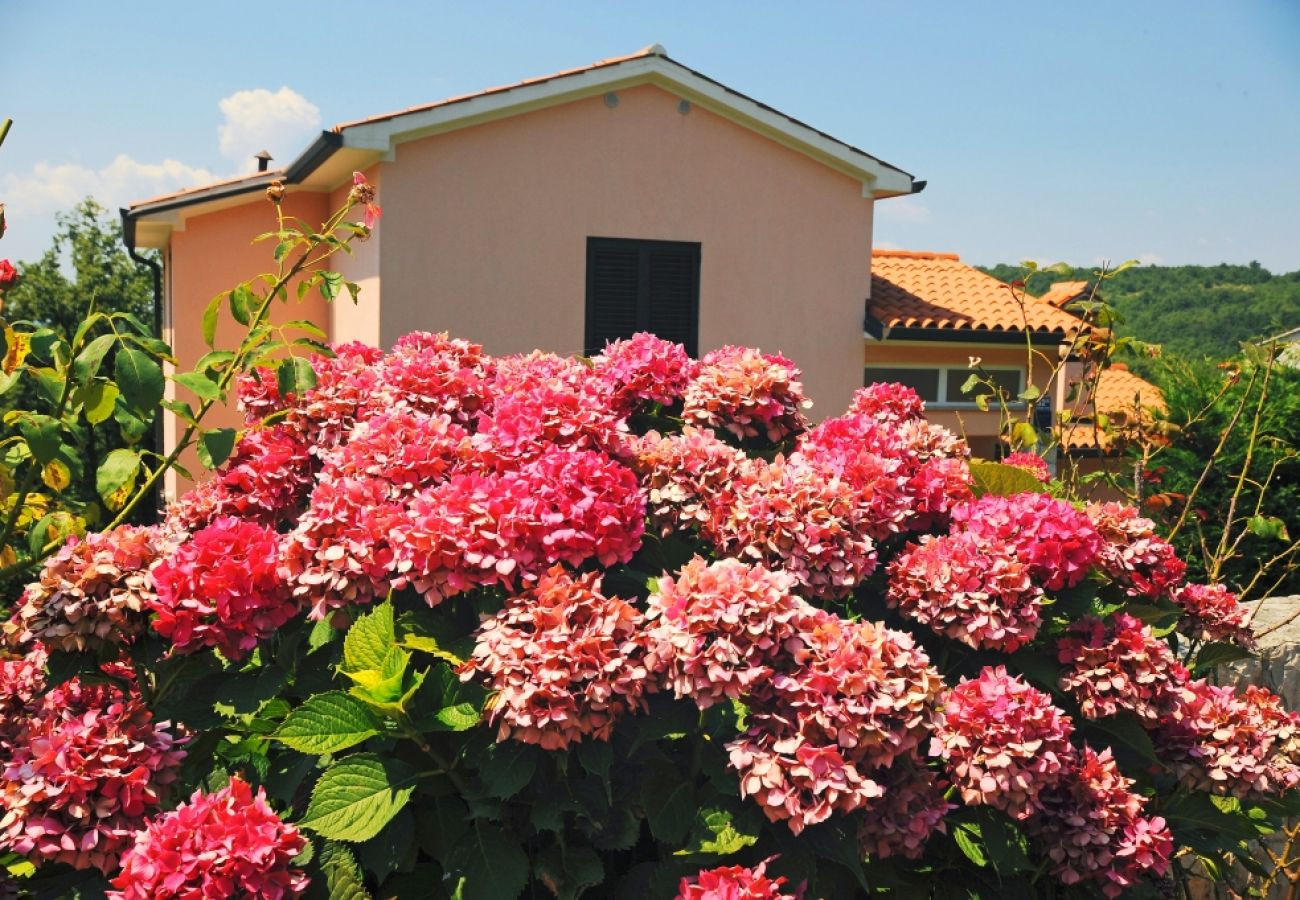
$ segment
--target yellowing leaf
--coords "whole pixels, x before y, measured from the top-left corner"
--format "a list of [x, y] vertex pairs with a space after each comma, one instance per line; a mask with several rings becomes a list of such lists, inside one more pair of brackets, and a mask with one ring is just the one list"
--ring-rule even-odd
[[71, 473], [69, 467], [60, 460], [56, 459], [46, 464], [42, 470], [42, 482], [56, 493], [61, 492], [71, 484]]

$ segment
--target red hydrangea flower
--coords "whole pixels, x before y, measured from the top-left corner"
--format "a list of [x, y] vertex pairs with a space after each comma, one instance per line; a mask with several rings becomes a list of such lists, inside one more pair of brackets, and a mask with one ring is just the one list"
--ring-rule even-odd
[[108, 531], [70, 538], [63, 548], [45, 562], [38, 581], [28, 585], [21, 598], [15, 616], [5, 630], [14, 633], [19, 642], [37, 641], [49, 648], [73, 652], [127, 644], [146, 629], [144, 610], [155, 596], [148, 572], [161, 551], [159, 534], [154, 528], [123, 525]]
[[647, 496], [650, 516], [663, 537], [678, 529], [706, 528], [712, 519], [712, 508], [727, 508], [734, 502], [733, 483], [746, 459], [743, 453], [719, 440], [711, 430], [688, 426], [679, 434], [663, 436], [653, 431], [633, 443], [633, 452], [629, 463], [638, 473]]
[[647, 599], [649, 666], [678, 697], [690, 697], [703, 709], [726, 698], [737, 699], [771, 678], [776, 662], [792, 655], [805, 620], [816, 611], [791, 593], [796, 583], [790, 575], [728, 558], [710, 564], [697, 555], [673, 576], [660, 577], [656, 591]]
[[853, 492], [847, 484], [835, 479], [827, 480], [821, 470], [778, 458], [770, 464], [761, 459], [745, 460], [738, 469], [730, 505], [715, 504], [706, 532], [720, 552], [791, 573], [815, 597], [833, 599], [845, 597], [875, 569], [877, 558], [873, 543], [866, 533], [865, 524], [856, 519]]
[[812, 404], [804, 397], [800, 371], [791, 360], [777, 354], [764, 354], [756, 350], [728, 345], [713, 351], [703, 357], [698, 371], [683, 395], [683, 416], [687, 422], [729, 432], [739, 439], [760, 438], [775, 443], [803, 431], [807, 424], [803, 411]]
[[395, 500], [443, 479], [468, 451], [468, 433], [444, 414], [431, 415], [397, 405], [392, 411], [376, 414], [357, 423], [347, 441], [325, 454], [321, 482], [341, 478], [379, 479], [389, 484], [391, 497]]
[[590, 370], [579, 361], [536, 352], [528, 356], [499, 360], [492, 385], [493, 401], [491, 409], [480, 413], [475, 444], [485, 455], [501, 457], [506, 466], [512, 461], [533, 458], [550, 448], [559, 446], [617, 452], [626, 440], [627, 428], [623, 414], [611, 408]]
[[308, 497], [313, 483], [314, 465], [307, 445], [296, 432], [282, 425], [266, 428], [257, 427], [249, 430], [236, 446], [229, 460], [220, 467], [213, 478], [199, 485], [179, 500], [169, 514], [169, 519], [187, 532], [201, 528], [220, 516], [236, 516], [273, 526], [284, 520], [295, 518]]
[[509, 738], [559, 751], [585, 739], [609, 740], [614, 725], [624, 714], [645, 709], [644, 697], [652, 681], [647, 677], [645, 635], [640, 629], [643, 616], [625, 600], [600, 594], [600, 576], [592, 572], [575, 578], [556, 565], [524, 594], [511, 599], [504, 610], [485, 621], [478, 631], [472, 658], [461, 669], [462, 680], [482, 677], [496, 694], [487, 711], [488, 721], [498, 726], [498, 741]]
[[859, 389], [855, 392], [848, 411], [850, 415], [865, 415], [883, 423], [897, 424], [905, 421], [923, 418], [924, 402], [914, 389], [899, 383], [875, 383]]
[[1127, 613], [1119, 613], [1104, 621], [1091, 617], [1077, 621], [1058, 643], [1058, 660], [1064, 665], [1059, 686], [1075, 697], [1084, 716], [1091, 719], [1114, 715], [1122, 711], [1132, 712], [1151, 726], [1159, 721], [1189, 677], [1187, 669], [1178, 662], [1166, 642], [1156, 637], [1148, 626]]
[[1155, 732], [1155, 743], [1160, 754], [1187, 785], [1199, 789], [1251, 798], [1275, 797], [1300, 784], [1300, 713], [1285, 711], [1280, 698], [1264, 688], [1249, 686], [1238, 696], [1231, 687], [1216, 686], [1199, 679], [1185, 686]]
[[1027, 831], [1051, 862], [1055, 876], [1066, 886], [1094, 880], [1108, 897], [1119, 897], [1148, 873], [1163, 877], [1168, 868], [1173, 849], [1172, 836], [1163, 818], [1141, 816], [1147, 800], [1129, 789], [1134, 782], [1120, 774], [1108, 748], [1099, 753], [1085, 746], [1055, 782], [1039, 794], [1040, 811], [1027, 822]]
[[923, 535], [918, 544], [911, 544], [891, 564], [887, 601], [908, 616], [940, 633], [972, 647], [1013, 652], [1035, 638], [1039, 627], [1042, 592], [1031, 582], [1027, 568], [1011, 548], [993, 544], [965, 532], [936, 537]]
[[26, 656], [13, 658], [0, 659], [0, 753], [7, 754], [12, 748], [12, 742], [24, 724], [34, 701], [42, 694], [46, 686], [45, 669], [48, 659], [44, 648], [37, 644], [32, 646]]
[[629, 339], [609, 342], [603, 351], [592, 359], [593, 373], [600, 381], [614, 408], [630, 414], [645, 402], [672, 405], [681, 398], [698, 369], [698, 363], [690, 357], [683, 346], [640, 331]]
[[0, 774], [0, 850], [10, 850], [37, 862], [65, 863], [77, 869], [97, 868], [106, 873], [117, 867], [119, 854], [131, 846], [134, 833], [159, 806], [166, 787], [176, 779], [184, 753], [163, 722], [157, 722], [141, 700], [107, 684], [82, 685], [76, 678], [39, 697], [15, 737]]
[[933, 726], [942, 680], [909, 636], [868, 622], [851, 623], [820, 611], [809, 620], [790, 669], [780, 671], [748, 698], [752, 713], [748, 730], [727, 745], [731, 765], [740, 775], [741, 796], [753, 797], [771, 821], [785, 820], [794, 834], [837, 813], [868, 808], [885, 793], [883, 769], [918, 748]]
[[720, 867], [700, 871], [696, 876], [681, 879], [675, 900], [801, 900], [804, 894], [804, 887], [800, 886], [794, 893], [786, 893], [781, 888], [788, 882], [785, 877], [770, 878], [766, 873], [767, 865], [778, 857], [773, 856], [750, 868], [737, 865]]
[[195, 652], [205, 647], [216, 647], [229, 659], [238, 661], [297, 614], [300, 607], [279, 570], [280, 538], [273, 529], [244, 520], [224, 516], [198, 531], [155, 568], [153, 576], [158, 595], [148, 606], [156, 615], [154, 630], [171, 641], [174, 650], [182, 654]]
[[870, 804], [860, 820], [857, 835], [859, 847], [865, 858], [885, 858], [899, 856], [909, 859], [918, 859], [923, 855], [929, 839], [936, 832], [946, 832], [944, 817], [957, 806], [945, 798], [946, 783], [940, 779], [918, 759], [908, 763], [897, 759], [892, 766], [881, 770], [877, 778], [883, 783], [884, 795]]
[[1033, 452], [1020, 451], [1009, 454], [1001, 460], [1002, 464], [1022, 469], [1030, 473], [1041, 482], [1045, 484], [1051, 481], [1051, 474], [1046, 460]]
[[1101, 539], [1098, 561], [1101, 568], [1132, 595], [1155, 598], [1164, 595], [1182, 581], [1186, 566], [1170, 543], [1156, 535], [1153, 521], [1140, 516], [1135, 507], [1112, 502], [1089, 504], [1085, 510]]
[[1030, 567], [1031, 574], [1046, 590], [1055, 591], [1075, 586], [1084, 579], [1097, 558], [1101, 547], [1101, 540], [1088, 517], [1067, 502], [1042, 494], [1027, 492], [1008, 497], [990, 494], [955, 508], [952, 513], [956, 530], [964, 530], [992, 542], [1010, 544]]
[[353, 604], [366, 604], [389, 590], [395, 577], [394, 533], [406, 522], [402, 504], [392, 501], [393, 488], [383, 477], [343, 478], [319, 481], [311, 495], [307, 511], [300, 517], [296, 529], [284, 539], [283, 555], [286, 577], [296, 598], [311, 605], [311, 618], [321, 620], [330, 610]]
[[1040, 809], [1039, 794], [1057, 780], [1074, 753], [1069, 741], [1073, 726], [1068, 716], [1052, 705], [1050, 697], [999, 667], [984, 667], [976, 679], [964, 679], [948, 693], [944, 711], [929, 752], [944, 759], [965, 803], [991, 805], [1020, 820]]
[[1255, 648], [1255, 639], [1248, 620], [1250, 609], [1240, 604], [1236, 595], [1221, 584], [1209, 585], [1189, 584], [1177, 590], [1173, 596], [1174, 602], [1184, 609], [1185, 614], [1178, 624], [1179, 631], [1196, 640], [1209, 641], [1233, 641], [1248, 649]]
[[236, 775], [224, 787], [210, 795], [197, 790], [187, 802], [153, 819], [136, 836], [134, 846], [123, 855], [121, 872], [111, 881], [117, 890], [107, 892], [110, 900], [153, 900], [252, 897], [274, 900], [301, 895], [309, 885], [307, 875], [290, 863], [308, 844], [294, 825], [282, 821], [268, 804], [263, 787], [255, 792]]
[[400, 408], [435, 416], [447, 415], [458, 425], [469, 426], [480, 411], [490, 406], [494, 368], [491, 358], [484, 355], [481, 346], [461, 339], [450, 339], [446, 333], [413, 332], [400, 338], [378, 365], [380, 387], [373, 403], [373, 412], [380, 413]]

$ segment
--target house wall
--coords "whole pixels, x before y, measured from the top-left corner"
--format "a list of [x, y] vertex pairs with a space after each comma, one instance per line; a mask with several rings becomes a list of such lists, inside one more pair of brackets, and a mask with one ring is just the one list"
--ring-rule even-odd
[[[328, 305], [328, 331], [333, 341], [342, 343], [356, 341], [375, 346], [380, 346], [381, 296], [380, 283], [383, 222], [382, 216], [366, 241], [354, 240], [351, 245], [352, 253], [338, 253], [331, 259], [330, 266], [358, 285], [359, 293], [356, 303], [345, 292]], [[345, 182], [329, 194], [325, 215], [342, 208], [352, 187], [351, 182]], [[382, 194], [383, 167], [376, 165], [363, 172], [368, 180], [381, 193], [380, 200], [381, 209], [387, 200]], [[348, 219], [360, 221], [364, 213], [355, 209]]]
[[[209, 350], [202, 337], [202, 315], [212, 297], [262, 273], [274, 270], [273, 242], [251, 243], [253, 236], [276, 228], [275, 210], [267, 200], [261, 198], [256, 202], [187, 219], [185, 230], [174, 231], [165, 261], [167, 275], [163, 337], [171, 346], [182, 370], [188, 370]], [[272, 322], [306, 319], [325, 326], [329, 320], [325, 302], [315, 290], [299, 301], [291, 288], [289, 303], [273, 305]], [[295, 193], [284, 198], [284, 213], [317, 222], [325, 219], [327, 198], [323, 194]], [[228, 305], [222, 305], [215, 345], [220, 348], [235, 348], [245, 332], [230, 315]], [[228, 407], [215, 407], [204, 420], [205, 427], [237, 426], [242, 422], [232, 400]], [[183, 427], [173, 415], [164, 416], [164, 443], [173, 448]], [[185, 486], [175, 470], [167, 474], [164, 490], [169, 501]], [[180, 399], [197, 406], [194, 396], [168, 381], [167, 399]], [[197, 475], [203, 470], [192, 450], [183, 455], [180, 463]]]
[[597, 97], [398, 145], [394, 162], [383, 165], [381, 199], [383, 205], [381, 342], [387, 345], [409, 330], [445, 330], [480, 343], [491, 353], [520, 352], [539, 347], [563, 353], [581, 351], [584, 333], [587, 237], [591, 236], [693, 241], [702, 243], [700, 351], [731, 342], [786, 353], [803, 368], [805, 388], [822, 416], [842, 411], [861, 381], [861, 321], [868, 288], [873, 201], [863, 198], [860, 183], [700, 108], [681, 114], [677, 97], [649, 85], [619, 91], [616, 107]]

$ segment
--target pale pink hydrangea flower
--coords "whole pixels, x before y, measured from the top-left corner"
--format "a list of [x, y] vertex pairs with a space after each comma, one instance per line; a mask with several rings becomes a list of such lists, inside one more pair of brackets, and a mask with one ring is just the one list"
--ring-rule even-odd
[[884, 424], [898, 424], [902, 422], [922, 418], [925, 406], [923, 401], [914, 389], [899, 383], [875, 383], [859, 389], [855, 392], [848, 411], [850, 415], [866, 415]]
[[921, 536], [919, 543], [910, 545], [890, 564], [887, 602], [913, 619], [950, 638], [977, 649], [993, 649], [1011, 653], [1035, 638], [1039, 628], [1042, 593], [1030, 580], [1027, 568], [1011, 548], [988, 542], [968, 533], [961, 532], [942, 536]]
[[1221, 584], [1208, 585], [1188, 584], [1174, 592], [1173, 599], [1184, 611], [1185, 615], [1180, 620], [1178, 626], [1180, 632], [1196, 640], [1209, 641], [1232, 641], [1248, 649], [1255, 648], [1254, 635], [1249, 623], [1249, 609], [1239, 602], [1237, 595]]
[[715, 504], [705, 534], [722, 553], [792, 573], [814, 598], [842, 599], [874, 571], [877, 561], [876, 551], [863, 523], [854, 516], [856, 508], [851, 487], [838, 479], [826, 479], [822, 470], [778, 457], [771, 463], [758, 459], [744, 461], [738, 469], [730, 505]]
[[930, 753], [943, 759], [966, 805], [986, 804], [1002, 810], [1015, 819], [1025, 819], [1041, 808], [1039, 793], [1054, 784], [1073, 756], [1069, 739], [1073, 729], [1069, 717], [1052, 705], [1050, 697], [999, 666], [983, 668], [976, 679], [964, 679], [948, 693], [943, 716], [935, 732]]
[[250, 897], [274, 900], [300, 896], [310, 883], [304, 871], [292, 866], [293, 860], [308, 844], [295, 826], [283, 821], [269, 806], [263, 787], [255, 792], [240, 778], [234, 775], [226, 786], [210, 794], [196, 791], [188, 802], [152, 819], [135, 837], [134, 845], [122, 856], [121, 871], [111, 882], [116, 889], [106, 893], [110, 900], [155, 900]]
[[729, 508], [734, 501], [734, 482], [746, 458], [743, 453], [719, 440], [712, 431], [687, 425], [680, 434], [663, 436], [653, 431], [633, 443], [633, 450], [629, 463], [638, 474], [647, 497], [650, 516], [663, 537], [677, 530], [707, 528], [713, 517], [713, 508]]
[[1025, 824], [1031, 837], [1051, 862], [1053, 874], [1064, 884], [1071, 885], [1093, 880], [1109, 898], [1119, 897], [1148, 873], [1161, 876], [1167, 872], [1173, 849], [1172, 836], [1163, 818], [1142, 816], [1146, 799], [1130, 790], [1133, 782], [1120, 773], [1108, 748], [1099, 753], [1084, 746], [1056, 781], [1039, 793], [1040, 811]]
[[1047, 461], [1037, 454], [1025, 451], [1019, 451], [1007, 455], [1000, 462], [1005, 465], [1022, 469], [1028, 472], [1041, 482], [1045, 484], [1051, 481], [1051, 475]]
[[185, 532], [195, 530], [222, 516], [237, 516], [271, 525], [296, 518], [308, 496], [314, 479], [314, 462], [307, 445], [298, 433], [282, 425], [250, 429], [236, 446], [232, 455], [208, 481], [200, 484], [180, 499], [169, 511], [168, 519]]
[[1101, 539], [1098, 563], [1101, 568], [1132, 595], [1155, 598], [1165, 595], [1181, 582], [1187, 565], [1178, 558], [1173, 546], [1155, 533], [1155, 525], [1151, 520], [1141, 516], [1136, 508], [1118, 503], [1089, 503], [1085, 510]]
[[767, 866], [778, 857], [773, 856], [752, 867], [743, 867], [738, 865], [724, 866], [702, 871], [691, 877], [686, 877], [681, 880], [675, 900], [800, 900], [804, 895], [805, 886], [801, 886], [790, 893], [784, 891], [783, 886], [788, 882], [785, 877], [769, 877], [766, 873]]
[[508, 738], [559, 751], [583, 740], [609, 741], [615, 723], [627, 713], [645, 710], [645, 696], [651, 686], [646, 663], [647, 636], [641, 629], [642, 615], [626, 601], [600, 594], [601, 577], [593, 572], [575, 578], [556, 565], [525, 593], [510, 600], [501, 612], [485, 621], [477, 632], [473, 656], [460, 670], [462, 680], [481, 677], [495, 694], [486, 711], [488, 721], [498, 727], [498, 742]]
[[146, 629], [145, 608], [155, 595], [148, 571], [163, 550], [156, 528], [123, 525], [106, 532], [92, 533], [82, 538], [72, 537], [58, 552], [45, 561], [38, 580], [28, 585], [21, 597], [15, 615], [4, 629], [19, 643], [38, 641], [50, 649], [72, 652], [105, 648], [129, 643]]
[[777, 662], [791, 656], [799, 641], [802, 625], [816, 610], [792, 594], [796, 581], [788, 574], [726, 558], [710, 564], [697, 555], [673, 576], [664, 575], [647, 601], [647, 638], [650, 648], [649, 666], [678, 697], [690, 697], [703, 709], [725, 699], [739, 699], [757, 685], [771, 679]]
[[495, 367], [491, 358], [483, 354], [481, 346], [462, 339], [452, 339], [445, 333], [412, 332], [399, 339], [391, 351], [378, 364], [380, 386], [371, 404], [373, 414], [403, 409], [434, 416], [447, 416], [458, 425], [470, 426], [479, 413], [491, 405]]
[[885, 858], [896, 856], [918, 860], [924, 853], [927, 844], [933, 833], [946, 833], [945, 816], [958, 806], [945, 798], [946, 784], [918, 759], [907, 763], [897, 759], [892, 766], [881, 770], [877, 776], [884, 789], [883, 796], [871, 802], [859, 822], [857, 836], [859, 847], [865, 858]]
[[238, 661], [296, 616], [301, 609], [280, 569], [280, 537], [272, 528], [232, 517], [224, 517], [199, 530], [153, 569], [153, 579], [157, 594], [148, 604], [155, 617], [152, 628], [171, 642], [174, 651], [185, 655], [208, 647], [215, 647], [230, 660]]
[[64, 863], [78, 869], [97, 868], [106, 874], [116, 868], [119, 855], [132, 845], [134, 833], [158, 807], [167, 786], [176, 780], [184, 753], [163, 722], [157, 722], [141, 700], [107, 684], [84, 685], [74, 678], [36, 700], [15, 737], [0, 774], [0, 850], [10, 850], [37, 863]]
[[699, 364], [691, 358], [683, 346], [640, 331], [629, 339], [609, 342], [603, 351], [592, 359], [593, 372], [614, 408], [629, 414], [645, 403], [657, 403], [667, 406], [679, 401], [698, 370]]
[[343, 478], [319, 481], [294, 531], [285, 537], [283, 548], [284, 573], [296, 598], [311, 606], [311, 618], [320, 620], [331, 610], [354, 604], [365, 604], [387, 593], [397, 574], [393, 535], [407, 521], [402, 504], [392, 501], [393, 488], [384, 478]]
[[1088, 517], [1067, 502], [1042, 494], [1027, 492], [1008, 497], [989, 494], [955, 508], [952, 513], [955, 530], [964, 530], [992, 542], [1010, 544], [1030, 567], [1032, 576], [1049, 592], [1075, 586], [1085, 578], [1100, 553], [1101, 540]]
[[1198, 679], [1185, 685], [1153, 734], [1158, 752], [1185, 784], [1193, 788], [1248, 798], [1276, 797], [1300, 784], [1300, 713], [1286, 711], [1277, 695], [1261, 687], [1249, 686], [1238, 696], [1231, 687], [1219, 687]]
[[1104, 621], [1091, 617], [1077, 621], [1057, 644], [1057, 659], [1063, 666], [1059, 687], [1076, 698], [1084, 716], [1093, 719], [1128, 712], [1135, 714], [1150, 727], [1159, 722], [1189, 677], [1187, 669], [1177, 661], [1167, 643], [1156, 637], [1148, 626], [1127, 613], [1119, 613]]
[[803, 431], [808, 423], [802, 411], [812, 405], [804, 396], [800, 370], [788, 359], [777, 354], [763, 354], [757, 350], [727, 345], [706, 354], [683, 396], [683, 416], [688, 423], [727, 431], [740, 440], [758, 438], [775, 443]]

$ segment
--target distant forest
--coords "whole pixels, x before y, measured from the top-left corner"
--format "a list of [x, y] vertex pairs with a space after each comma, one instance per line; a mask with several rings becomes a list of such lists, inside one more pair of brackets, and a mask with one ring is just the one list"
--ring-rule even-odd
[[[1255, 262], [1248, 265], [1186, 266], [1136, 266], [1106, 280], [1101, 293], [1122, 319], [1116, 330], [1121, 334], [1164, 345], [1165, 351], [1192, 358], [1225, 358], [1238, 352], [1238, 345], [1300, 326], [1300, 271], [1276, 276]], [[1035, 273], [1028, 281], [1029, 292], [1039, 296], [1057, 281], [1093, 280], [1094, 268], [1085, 266], [1066, 273]], [[1025, 276], [1019, 265], [1001, 264], [981, 270], [1007, 283]]]

